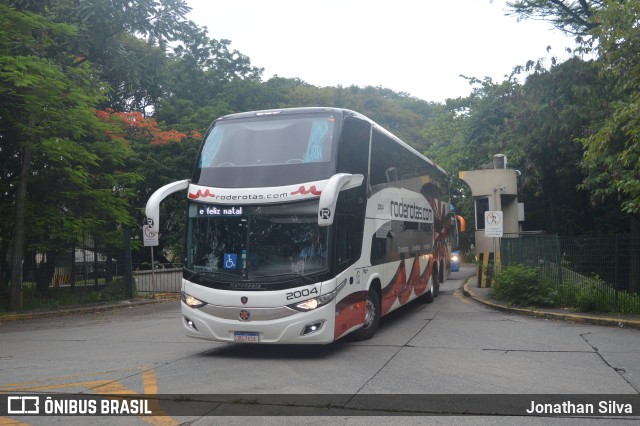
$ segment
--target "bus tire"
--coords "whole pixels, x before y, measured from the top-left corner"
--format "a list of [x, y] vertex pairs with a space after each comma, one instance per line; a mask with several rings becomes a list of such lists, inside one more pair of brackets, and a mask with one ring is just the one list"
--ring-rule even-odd
[[434, 300], [434, 290], [433, 285], [429, 290], [423, 297], [424, 302], [428, 304], [433, 302]]
[[431, 287], [427, 293], [423, 296], [425, 303], [432, 303], [439, 292], [439, 276], [437, 268], [434, 267], [431, 276]]
[[432, 277], [432, 291], [435, 298], [439, 295], [440, 287], [442, 281], [441, 279], [441, 275], [438, 270], [433, 272]]
[[381, 314], [380, 301], [380, 297], [374, 288], [370, 288], [367, 296], [365, 320], [363, 326], [359, 329], [353, 332], [352, 335], [353, 339], [359, 341], [367, 340], [373, 337], [378, 328]]

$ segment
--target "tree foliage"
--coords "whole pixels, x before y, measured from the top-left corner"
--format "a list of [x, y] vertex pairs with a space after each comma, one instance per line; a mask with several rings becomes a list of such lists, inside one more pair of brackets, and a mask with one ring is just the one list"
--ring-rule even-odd
[[517, 16], [520, 19], [539, 19], [551, 22], [556, 28], [564, 32], [578, 36], [585, 36], [598, 25], [592, 18], [594, 13], [603, 6], [604, 1], [596, 0], [579, 0], [575, 1], [565, 0], [518, 0], [516, 1], [508, 1], [507, 6], [511, 8], [510, 14]]
[[48, 229], [59, 229], [71, 231], [84, 221], [116, 220], [122, 223], [130, 222], [127, 203], [121, 190], [132, 176], [127, 172], [117, 173], [122, 159], [126, 157], [126, 146], [108, 143], [93, 109], [103, 98], [103, 85], [91, 68], [89, 63], [77, 63], [65, 49], [67, 40], [76, 34], [72, 26], [52, 22], [43, 17], [0, 5], [0, 111], [0, 137], [3, 141], [2, 151], [10, 155], [16, 166], [1, 178], [4, 196], [2, 210], [13, 210], [11, 227], [3, 228], [2, 238], [13, 240], [11, 301], [14, 308], [19, 308], [19, 290], [22, 280], [22, 261], [25, 239], [30, 232], [44, 232]]
[[593, 133], [581, 139], [585, 147], [584, 164], [588, 171], [588, 176], [583, 186], [591, 190], [596, 201], [609, 200], [619, 200], [622, 210], [640, 218], [640, 34], [637, 29], [640, 24], [640, 1], [636, 0], [621, 1], [605, 1], [605, 7], [595, 15], [595, 21], [599, 24], [592, 33], [597, 38], [599, 57], [603, 74], [614, 80], [617, 98], [607, 105], [609, 114], [602, 123], [596, 122], [592, 129]]
[[[128, 184], [131, 195], [129, 212], [136, 222], [140, 223], [144, 214], [143, 210], [147, 200], [155, 190], [164, 185], [174, 181], [189, 178], [202, 136], [196, 129], [186, 133], [171, 129], [163, 129], [153, 117], [146, 117], [139, 112], [116, 112], [112, 110], [96, 111], [100, 120], [111, 125], [108, 135], [112, 141], [128, 144], [131, 156], [126, 161], [126, 168], [145, 178]], [[160, 232], [163, 236], [160, 240], [159, 257], [167, 260], [171, 260], [162, 255], [162, 251], [179, 259], [183, 244], [185, 200], [173, 197], [162, 203], [163, 219]], [[142, 263], [145, 253], [136, 252], [136, 263]]]
[[621, 207], [615, 209], [629, 214], [631, 228], [640, 231], [640, 177], [638, 143], [640, 124], [637, 118], [640, 111], [640, 62], [638, 58], [638, 32], [640, 4], [637, 0], [568, 1], [542, 0], [538, 1], [516, 1], [508, 3], [517, 16], [545, 19], [567, 33], [580, 35], [581, 50], [598, 54], [595, 63], [600, 72], [600, 80], [593, 83], [592, 88], [606, 87], [606, 93], [601, 90], [598, 100], [602, 114], [585, 123], [583, 134], [576, 138], [583, 144], [584, 158], [582, 163], [584, 178], [578, 188], [590, 191], [593, 206], [615, 203]]

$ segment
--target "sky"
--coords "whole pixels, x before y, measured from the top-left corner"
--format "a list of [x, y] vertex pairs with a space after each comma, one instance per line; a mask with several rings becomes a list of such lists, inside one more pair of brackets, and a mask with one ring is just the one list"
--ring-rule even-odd
[[231, 40], [230, 48], [249, 57], [253, 66], [264, 68], [263, 79], [267, 80], [274, 75], [287, 78], [298, 78], [315, 86], [378, 86], [428, 101], [441, 102], [448, 98], [464, 97], [471, 93], [472, 87], [461, 75], [482, 79], [488, 76], [499, 83], [518, 65], [524, 65], [527, 61], [556, 56], [561, 61], [567, 58], [566, 47], [576, 47], [573, 39], [559, 32], [546, 22], [530, 20], [519, 21], [513, 16], [506, 16], [506, 0], [326, 0], [322, 1], [288, 0], [186, 0], [193, 11], [187, 16], [200, 26], [207, 26], [211, 38]]

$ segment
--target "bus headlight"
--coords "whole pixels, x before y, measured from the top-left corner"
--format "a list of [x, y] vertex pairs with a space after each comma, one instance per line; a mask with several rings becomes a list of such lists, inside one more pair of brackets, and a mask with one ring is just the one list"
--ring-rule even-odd
[[204, 302], [184, 292], [181, 292], [181, 300], [190, 307], [193, 308], [199, 308], [207, 304]]
[[287, 306], [290, 308], [302, 312], [304, 312], [316, 309], [329, 303], [334, 300], [338, 293], [346, 283], [348, 281], [345, 279], [338, 285], [336, 289], [326, 294], [301, 302], [289, 305]]

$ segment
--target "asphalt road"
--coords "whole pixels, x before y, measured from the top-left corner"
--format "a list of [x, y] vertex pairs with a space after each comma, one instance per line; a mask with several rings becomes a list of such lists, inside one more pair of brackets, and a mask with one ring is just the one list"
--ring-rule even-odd
[[[465, 280], [473, 274], [473, 268], [463, 268], [443, 285], [441, 295], [431, 304], [413, 303], [382, 319], [378, 333], [369, 341], [357, 343], [346, 338], [328, 346], [265, 346], [222, 344], [189, 339], [183, 335], [178, 301], [173, 301], [93, 314], [0, 323], [0, 393], [48, 393], [206, 395], [294, 395], [347, 396], [354, 404], [363, 395], [365, 405], [380, 402], [367, 396], [383, 395], [387, 404], [400, 403], [404, 394], [413, 399], [417, 395], [487, 395], [499, 402], [498, 394], [594, 394], [601, 395], [626, 394], [638, 396], [640, 392], [640, 331], [526, 317], [492, 310], [463, 296], [461, 288]], [[0, 424], [131, 424], [245, 424], [248, 419], [241, 417], [216, 417], [217, 414], [242, 414], [243, 405], [223, 404], [207, 416], [191, 415], [120, 417], [0, 417]], [[345, 410], [345, 415], [324, 418], [311, 408], [300, 413], [306, 417], [251, 417], [258, 424], [386, 424], [385, 418], [361, 416]], [[392, 417], [396, 424], [513, 424], [513, 417], [500, 416], [466, 417], [428, 416], [424, 417]], [[564, 418], [518, 417], [519, 424], [574, 424], [633, 423], [632, 419], [612, 420], [596, 415], [591, 418]]]

